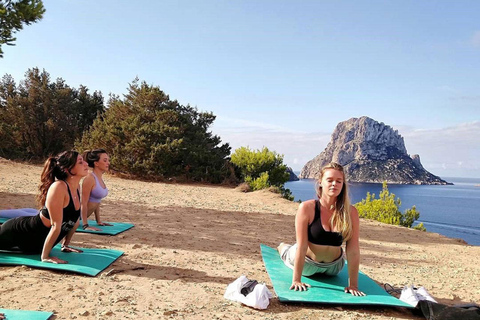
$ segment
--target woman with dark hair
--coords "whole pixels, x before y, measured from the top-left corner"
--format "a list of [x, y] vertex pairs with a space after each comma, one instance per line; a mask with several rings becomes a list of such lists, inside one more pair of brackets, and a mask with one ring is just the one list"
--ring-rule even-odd
[[278, 248], [281, 257], [287, 267], [293, 269], [293, 277], [290, 289], [302, 291], [307, 290], [309, 284], [301, 282], [301, 276], [311, 276], [319, 273], [331, 276], [337, 275], [343, 268], [345, 263], [342, 245], [346, 241], [346, 257], [348, 265], [349, 282], [344, 291], [358, 297], [366, 295], [358, 287], [358, 278], [360, 257], [359, 240], [359, 217], [356, 208], [350, 204], [347, 183], [343, 167], [336, 163], [332, 162], [322, 168], [316, 187], [318, 200], [311, 200], [300, 203], [295, 220], [296, 238], [296, 244], [292, 245], [281, 243]]
[[88, 225], [88, 218], [93, 212], [98, 226], [111, 226], [113, 225], [101, 221], [100, 214], [100, 201], [108, 195], [108, 189], [103, 180], [103, 175], [108, 169], [110, 164], [108, 155], [104, 149], [97, 149], [90, 151], [86, 151], [83, 155], [89, 167], [93, 168], [92, 172], [82, 181], [82, 207], [81, 214], [83, 225], [83, 229], [89, 229], [97, 231], [101, 231], [101, 229]]
[[79, 223], [80, 211], [80, 199], [79, 186], [80, 180], [88, 174], [88, 168], [81, 155], [75, 151], [66, 151], [54, 157], [48, 158], [44, 166], [41, 177], [40, 193], [37, 197], [37, 201], [42, 207], [37, 215], [13, 218], [6, 221], [0, 228], [0, 250], [19, 250], [24, 253], [31, 254], [41, 253], [41, 261], [55, 263], [66, 263], [68, 262], [49, 255], [54, 246], [62, 241], [62, 252], [82, 252], [82, 251], [68, 246]]

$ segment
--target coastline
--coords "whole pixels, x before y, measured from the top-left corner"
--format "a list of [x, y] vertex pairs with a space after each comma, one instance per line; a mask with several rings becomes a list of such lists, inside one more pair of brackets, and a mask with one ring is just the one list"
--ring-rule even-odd
[[[372, 307], [366, 308], [321, 305], [281, 304], [275, 297], [266, 311], [257, 311], [224, 299], [223, 294], [228, 284], [243, 274], [266, 284], [273, 293], [271, 283], [264, 269], [259, 247], [261, 243], [276, 247], [279, 242], [294, 242], [294, 216], [299, 203], [290, 202], [268, 191], [259, 191], [247, 194], [228, 187], [168, 184], [126, 180], [107, 175], [105, 180], [110, 192], [101, 208], [105, 221], [129, 222], [136, 225], [133, 229], [114, 237], [85, 234], [76, 234], [71, 243], [76, 246], [111, 248], [124, 251], [125, 255], [95, 278], [18, 266], [0, 266], [1, 291], [0, 304], [2, 308], [47, 311], [54, 311], [58, 319], [75, 318], [87, 319], [108, 318], [136, 319], [140, 318], [231, 319], [285, 319], [326, 318], [415, 319], [409, 310], [400, 308]], [[480, 301], [480, 290], [471, 284], [471, 279], [480, 278], [480, 267], [473, 257], [480, 257], [480, 247], [465, 245], [460, 241], [432, 233], [418, 231], [361, 219], [360, 243], [362, 254], [360, 269], [380, 284], [387, 283], [399, 287], [409, 284], [424, 286], [437, 301], [449, 305]], [[42, 167], [0, 160], [0, 208], [35, 207], [34, 200]]]

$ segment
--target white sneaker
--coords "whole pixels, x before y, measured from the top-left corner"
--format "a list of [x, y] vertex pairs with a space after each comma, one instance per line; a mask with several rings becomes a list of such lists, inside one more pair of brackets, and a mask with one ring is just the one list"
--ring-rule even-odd
[[413, 286], [405, 286], [402, 290], [400, 297], [400, 300], [413, 306], [415, 308], [420, 300], [419, 294], [418, 296], [417, 294], [413, 288]]
[[416, 290], [417, 295], [418, 295], [420, 300], [427, 300], [436, 303], [438, 302], [428, 293], [426, 289], [423, 286], [417, 289]]

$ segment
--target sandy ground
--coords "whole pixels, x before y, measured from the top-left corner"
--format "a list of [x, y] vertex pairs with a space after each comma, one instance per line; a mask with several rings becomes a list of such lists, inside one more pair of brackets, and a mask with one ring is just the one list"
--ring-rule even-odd
[[[263, 191], [245, 194], [232, 188], [197, 185], [179, 185], [133, 181], [107, 176], [105, 180], [110, 192], [102, 206], [104, 221], [132, 222], [135, 228], [116, 236], [106, 236], [76, 233], [71, 244], [81, 247], [121, 249], [125, 254], [97, 277], [29, 268], [22, 266], [0, 266], [0, 308], [51, 311], [55, 313], [54, 319], [422, 319], [405, 308], [375, 307], [353, 307], [303, 304], [282, 304], [274, 297], [266, 311], [259, 311], [224, 299], [223, 295], [228, 284], [243, 274], [266, 284], [274, 292], [260, 256], [260, 243], [276, 247], [280, 241], [294, 243], [294, 217], [298, 204], [281, 199], [278, 195]], [[451, 305], [458, 303], [480, 302], [480, 247], [466, 245], [460, 241], [435, 234], [386, 225], [361, 219], [361, 270], [381, 285], [388, 283], [400, 288], [408, 284], [423, 285], [439, 302]], [[0, 160], [0, 209], [9, 208], [35, 207], [34, 201], [41, 171], [40, 167]]]

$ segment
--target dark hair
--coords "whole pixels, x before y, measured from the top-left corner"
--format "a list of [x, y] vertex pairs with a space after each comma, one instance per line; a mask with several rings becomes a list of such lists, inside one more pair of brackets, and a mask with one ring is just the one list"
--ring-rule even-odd
[[64, 181], [68, 178], [68, 174], [73, 175], [70, 171], [76, 164], [79, 153], [76, 151], [73, 150], [69, 151], [65, 151], [59, 154], [55, 157], [50, 157], [46, 160], [41, 176], [41, 183], [39, 187], [40, 194], [37, 197], [37, 201], [41, 206], [45, 205], [46, 197], [49, 188], [55, 181], [55, 179]]
[[97, 149], [93, 150], [88, 150], [83, 153], [83, 157], [85, 161], [87, 161], [89, 167], [94, 168], [94, 163], [100, 160], [100, 156], [101, 154], [105, 154], [107, 153], [106, 150], [102, 149]]

